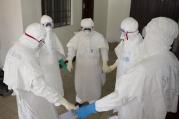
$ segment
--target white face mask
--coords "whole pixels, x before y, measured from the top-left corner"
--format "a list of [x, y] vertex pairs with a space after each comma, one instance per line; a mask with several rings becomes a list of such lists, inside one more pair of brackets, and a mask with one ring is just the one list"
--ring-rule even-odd
[[121, 33], [120, 39], [125, 39], [125, 34], [126, 33], [122, 32]]
[[52, 29], [52, 27], [48, 26], [44, 28], [47, 30], [45, 31], [51, 31]]
[[125, 32], [122, 28], [121, 30], [121, 34], [120, 39], [124, 39], [123, 40], [125, 39], [129, 39], [127, 37], [127, 32]]
[[82, 28], [82, 31], [87, 35], [89, 35], [91, 33], [92, 29], [93, 28]]

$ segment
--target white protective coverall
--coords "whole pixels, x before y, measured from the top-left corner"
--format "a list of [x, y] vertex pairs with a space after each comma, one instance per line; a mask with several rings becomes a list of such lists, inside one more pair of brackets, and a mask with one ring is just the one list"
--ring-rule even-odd
[[37, 23], [32, 23], [34, 24], [29, 25], [25, 31], [25, 32], [20, 38], [18, 42], [9, 50], [7, 55], [6, 58], [4, 68], [4, 82], [8, 85], [9, 89], [13, 89], [17, 98], [17, 103], [18, 109], [19, 119], [58, 119], [58, 115], [54, 105], [55, 104], [56, 106], [63, 105], [68, 109], [72, 109], [72, 105], [67, 102], [57, 91], [48, 86], [41, 68], [39, 64], [39, 60], [37, 58], [38, 49], [43, 46], [41, 45], [44, 41], [46, 33], [45, 29], [41, 25]]
[[141, 47], [146, 48], [140, 50], [146, 50], [143, 55], [145, 58], [132, 67], [124, 74], [120, 76], [116, 83], [115, 87], [115, 91], [107, 96], [97, 101], [96, 102], [96, 111], [100, 112], [102, 111], [106, 111], [114, 109], [118, 109], [118, 118], [121, 119], [165, 119], [166, 113], [169, 112], [177, 112], [177, 107], [179, 91], [179, 63], [178, 59], [174, 55], [174, 54], [169, 51], [170, 47], [174, 40], [177, 36], [178, 32], [178, 27], [177, 23], [170, 19], [161, 17], [150, 20], [146, 27], [146, 35]]
[[46, 15], [43, 15], [41, 19], [41, 23], [45, 28], [47, 35], [45, 40], [45, 44], [43, 46], [40, 50], [39, 59], [40, 57], [40, 64], [45, 77], [45, 79], [47, 83], [50, 87], [55, 89], [60, 94], [63, 96], [64, 95], [63, 84], [61, 75], [58, 62], [61, 58], [65, 56], [64, 50], [62, 45], [56, 34], [52, 31], [53, 23], [52, 18]]
[[[101, 95], [102, 85], [103, 85], [105, 81], [105, 77], [104, 70], [102, 70], [102, 64], [105, 65], [108, 60], [108, 53], [109, 47], [107, 42], [101, 34], [97, 32], [92, 29], [94, 25], [93, 21], [89, 18], [85, 18], [81, 22], [82, 31], [76, 33], [74, 37], [69, 41], [67, 45], [68, 49], [68, 58], [67, 56], [68, 61], [72, 61], [73, 57], [76, 56], [75, 77], [75, 88], [77, 96], [77, 102], [92, 101], [99, 99]], [[85, 28], [89, 28], [92, 30], [90, 31], [85, 31]]]
[[121, 22], [121, 32], [122, 30], [121, 37], [119, 38], [123, 39], [120, 43], [115, 49], [115, 54], [116, 52], [117, 58], [118, 58], [116, 62], [117, 70], [117, 78], [124, 73], [125, 73], [125, 71], [134, 65], [141, 59], [140, 56], [140, 48], [139, 46], [143, 39], [138, 30], [138, 23], [134, 18], [130, 17], [129, 17], [125, 19]]

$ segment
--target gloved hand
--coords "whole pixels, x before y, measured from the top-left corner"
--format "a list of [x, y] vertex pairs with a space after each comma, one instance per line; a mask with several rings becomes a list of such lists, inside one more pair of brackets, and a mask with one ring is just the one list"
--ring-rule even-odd
[[61, 68], [65, 70], [66, 72], [67, 70], [67, 65], [63, 59], [61, 59], [58, 61], [60, 68]]
[[68, 60], [67, 68], [69, 72], [71, 72], [73, 68], [72, 60]]
[[68, 102], [68, 103], [63, 104], [66, 109], [68, 110], [72, 110], [76, 108], [74, 105]]
[[117, 69], [117, 64], [115, 62], [113, 65], [109, 66], [109, 70], [108, 71], [110, 72], [114, 70], [116, 67]]
[[104, 73], [108, 73], [110, 69], [108, 66], [107, 61], [103, 61], [103, 64], [102, 69]]
[[67, 101], [64, 97], [60, 96], [56, 103], [55, 102], [55, 106], [59, 106], [62, 105], [68, 110], [72, 110], [77, 108], [72, 104]]
[[82, 119], [86, 118], [86, 117], [91, 115], [92, 114], [96, 113], [96, 110], [95, 103], [90, 104], [85, 106], [83, 106], [75, 110], [74, 111], [75, 115], [80, 119]]

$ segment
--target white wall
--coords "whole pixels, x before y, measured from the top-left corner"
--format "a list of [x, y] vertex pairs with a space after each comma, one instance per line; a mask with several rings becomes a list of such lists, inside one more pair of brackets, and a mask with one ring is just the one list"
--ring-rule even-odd
[[7, 52], [8, 50], [17, 39], [19, 38], [23, 31], [22, 22], [21, 5], [21, 1], [19, 0], [1, 0], [0, 3], [0, 45], [0, 53], [1, 67], [3, 63], [4, 65], [4, 60]]
[[[73, 18], [73, 25], [71, 25], [64, 27], [59, 27], [54, 29], [55, 33], [56, 32], [62, 43], [64, 45], [65, 51], [67, 51], [66, 46], [67, 43], [72, 36], [75, 31], [79, 30], [80, 26], [80, 23], [82, 15], [82, 0], [72, 0], [72, 4]], [[25, 29], [27, 25], [28, 25], [34, 22], [40, 22], [41, 14], [41, 0], [21, 0], [22, 4], [22, 10], [23, 24], [23, 28]]]
[[107, 22], [108, 8], [108, 0], [94, 0], [94, 19], [95, 27], [96, 31], [97, 31], [103, 34], [105, 38], [106, 35], [107, 27]]
[[108, 41], [110, 42], [119, 41], [120, 35], [120, 24], [123, 19], [129, 16], [130, 12], [130, 10], [131, 0], [108, 0], [108, 10], [107, 27], [107, 34], [106, 36]]
[[41, 0], [21, 0], [22, 8], [22, 15], [23, 25], [23, 29], [24, 29], [30, 24], [34, 22], [40, 22], [41, 14]]

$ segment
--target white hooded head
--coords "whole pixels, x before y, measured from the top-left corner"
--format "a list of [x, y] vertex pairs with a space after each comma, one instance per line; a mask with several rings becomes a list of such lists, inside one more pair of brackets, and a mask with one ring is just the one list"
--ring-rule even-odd
[[44, 41], [46, 36], [46, 32], [44, 28], [41, 24], [37, 23], [32, 23], [34, 24], [31, 24], [26, 28], [24, 36], [23, 34], [22, 42], [34, 49], [39, 48], [45, 43]]
[[122, 29], [121, 39], [123, 39], [119, 45], [115, 48], [115, 51], [119, 60], [118, 64], [120, 68], [117, 72], [118, 72], [117, 75], [120, 75], [124, 73], [128, 69], [132, 66], [134, 65], [141, 59], [140, 54], [140, 46], [142, 39], [143, 41], [142, 37], [138, 31], [138, 23], [134, 18], [130, 17], [126, 18], [121, 22], [121, 31]]
[[147, 24], [146, 28], [145, 26], [146, 33], [144, 41], [144, 48], [145, 46], [147, 53], [148, 51], [148, 55], [151, 55], [156, 54], [160, 52], [165, 51], [170, 49], [173, 42], [178, 35], [178, 24], [173, 20], [169, 18], [163, 17], [158, 17], [153, 19]]
[[143, 40], [141, 35], [138, 31], [138, 23], [135, 19], [131, 17], [128, 17], [124, 19], [121, 23], [121, 37], [119, 38], [123, 39], [123, 42], [120, 43], [124, 45], [121, 45], [121, 46], [123, 50], [123, 52], [124, 52], [128, 51], [126, 52], [134, 53], [136, 48], [137, 48], [141, 41]]
[[43, 15], [41, 18], [41, 21], [40, 21], [43, 26], [45, 27], [46, 31], [50, 31], [53, 27], [54, 26], [53, 21], [51, 17], [47, 15]]
[[86, 18], [81, 20], [81, 25], [82, 31], [89, 33], [90, 32], [93, 30], [94, 24], [93, 20], [90, 18]]
[[119, 38], [124, 39], [130, 40], [128, 39], [135, 37], [135, 35], [138, 35], [138, 23], [135, 19], [131, 17], [128, 17], [124, 19], [121, 23], [121, 30], [122, 34], [121, 32], [121, 37]]

